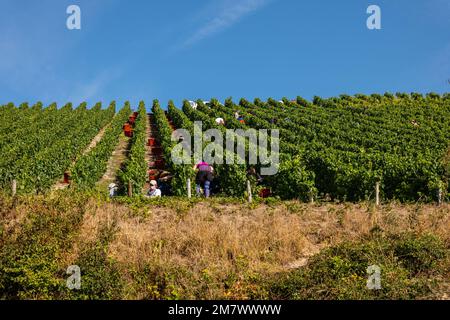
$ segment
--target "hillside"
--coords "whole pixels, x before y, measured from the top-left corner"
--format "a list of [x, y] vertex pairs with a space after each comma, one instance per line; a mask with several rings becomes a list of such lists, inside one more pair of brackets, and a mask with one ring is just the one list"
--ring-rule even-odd
[[[255, 139], [267, 138], [266, 146], [250, 141], [244, 142], [245, 156], [237, 155], [238, 141], [232, 142], [233, 150], [225, 150], [224, 157], [244, 161], [228, 165], [216, 164], [215, 168], [220, 195], [243, 197], [247, 190], [248, 170], [253, 167], [259, 172], [270, 167], [276, 169], [273, 174], [263, 175], [263, 183], [258, 185], [251, 176], [252, 191], [256, 197], [262, 188], [281, 199], [362, 201], [375, 198], [375, 185], [379, 184], [379, 197], [384, 200], [443, 202], [449, 195], [449, 174], [450, 104], [449, 95], [390, 94], [359, 95], [324, 99], [316, 97], [310, 102], [300, 97], [295, 100], [276, 101], [271, 99], [265, 102], [257, 99], [252, 103], [242, 98], [237, 105], [229, 98], [222, 104], [213, 98], [207, 105], [200, 100], [193, 106], [186, 100], [179, 109], [171, 101], [165, 113], [156, 99], [151, 109], [153, 125], [149, 122], [148, 111], [142, 101], [134, 114], [128, 102], [117, 114], [115, 102], [103, 110], [100, 103], [90, 110], [83, 104], [74, 109], [70, 103], [59, 110], [55, 104], [45, 108], [39, 103], [31, 107], [25, 103], [17, 107], [11, 104], [0, 107], [0, 155], [0, 188], [11, 193], [12, 180], [16, 181], [18, 194], [45, 193], [66, 174], [65, 182], [77, 189], [93, 189], [108, 169], [108, 163], [116, 163], [116, 173], [110, 173], [121, 187], [122, 194], [141, 193], [153, 170], [169, 172], [173, 178], [170, 183], [172, 194], [187, 196], [186, 182], [189, 177], [194, 182], [193, 155], [187, 157], [191, 164], [179, 165], [173, 160], [172, 151], [176, 144], [170, 137], [174, 129], [185, 129], [190, 135], [190, 141], [193, 145], [197, 121], [201, 121], [203, 131], [214, 128], [225, 137], [229, 130], [249, 131], [255, 128]], [[124, 125], [130, 118], [130, 140], [125, 159], [115, 160], [113, 154], [119, 143], [124, 143]], [[268, 153], [269, 159], [257, 157], [255, 163], [250, 163], [250, 155], [257, 147]], [[200, 148], [226, 148], [226, 141], [209, 143], [205, 136]], [[224, 119], [224, 125], [217, 125], [215, 118]], [[155, 146], [149, 147], [150, 140], [155, 140]]]
[[[0, 299], [448, 299], [450, 267], [450, 206], [388, 204], [378, 208], [369, 203], [351, 204], [306, 204], [296, 201], [267, 201], [250, 204], [227, 198], [217, 198], [206, 201], [175, 198], [158, 200], [119, 198], [112, 201], [100, 195], [59, 191], [50, 196], [22, 196], [14, 199], [0, 195]], [[367, 290], [366, 285], [368, 279], [367, 266], [378, 265], [381, 271], [381, 290]], [[65, 283], [70, 276], [65, 271], [72, 265], [80, 266], [81, 274], [81, 290], [69, 290]]]
[[[406, 299], [448, 299], [450, 271], [450, 208], [448, 204], [450, 167], [450, 95], [375, 94], [312, 99], [249, 101], [185, 101], [178, 108], [171, 100], [165, 111], [155, 99], [149, 111], [143, 101], [135, 108], [128, 102], [118, 110], [114, 101], [105, 109], [100, 102], [90, 109], [85, 103], [75, 108], [70, 103], [62, 107], [22, 104], [17, 107], [10, 103], [0, 108], [0, 299]], [[196, 148], [219, 161], [212, 164], [211, 198], [196, 194]], [[145, 196], [152, 180], [164, 191], [162, 198], [151, 199]], [[369, 288], [372, 271], [379, 275], [377, 289]], [[108, 187], [111, 183], [117, 185], [117, 193], [109, 198]]]

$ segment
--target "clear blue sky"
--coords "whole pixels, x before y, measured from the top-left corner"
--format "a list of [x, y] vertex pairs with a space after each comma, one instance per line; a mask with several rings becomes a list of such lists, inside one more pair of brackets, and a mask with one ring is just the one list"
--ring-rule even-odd
[[[302, 96], [309, 99], [316, 95], [327, 97], [340, 94], [402, 92], [449, 92], [450, 64], [450, 0], [347, 0], [343, 1], [329, 0], [176, 0], [161, 1], [151, 0], [38, 0], [0, 0], [0, 103], [26, 101], [33, 103], [40, 100], [47, 104], [55, 101], [61, 104], [70, 101], [76, 104], [85, 100], [91, 104], [97, 101], [107, 102], [116, 99], [120, 104], [129, 99], [134, 105], [143, 98], [149, 106], [153, 98], [158, 98], [164, 106], [170, 98], [180, 105], [183, 99], [241, 97], [261, 99]], [[371, 4], [380, 5], [382, 12], [382, 30], [372, 32], [366, 28], [367, 8]], [[69, 31], [66, 27], [66, 8], [71, 4], [80, 5], [82, 30]]]

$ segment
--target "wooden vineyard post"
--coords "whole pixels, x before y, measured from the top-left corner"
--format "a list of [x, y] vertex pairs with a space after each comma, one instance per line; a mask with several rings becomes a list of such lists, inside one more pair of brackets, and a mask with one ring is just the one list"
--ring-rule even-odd
[[133, 192], [132, 187], [133, 189], [132, 184], [130, 180], [128, 183], [128, 196], [131, 197], [133, 196]]
[[311, 204], [314, 204], [314, 197], [313, 192], [314, 191], [310, 190], [309, 195], [309, 199]]
[[66, 184], [70, 184], [70, 174], [67, 170], [65, 173], [64, 171], [64, 182], [62, 183]]
[[251, 185], [249, 180], [247, 180], [247, 188], [248, 198], [248, 202], [251, 203], [252, 201], [252, 194]]
[[189, 177], [187, 180], [187, 193], [189, 200], [192, 197], [191, 192], [191, 180]]
[[12, 195], [13, 197], [16, 196], [17, 190], [17, 181], [14, 179], [12, 182]]
[[380, 183], [381, 182], [377, 181], [375, 187], [375, 198], [376, 206], [379, 206], [380, 204]]

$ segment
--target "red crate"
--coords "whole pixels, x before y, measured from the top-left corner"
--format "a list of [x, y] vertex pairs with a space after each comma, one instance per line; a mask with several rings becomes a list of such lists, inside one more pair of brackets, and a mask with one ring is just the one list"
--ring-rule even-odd
[[133, 137], [133, 131], [129, 130], [131, 131], [126, 131], [124, 132], [126, 137], [131, 137], [129, 138]]
[[152, 138], [149, 138], [148, 141], [148, 146], [156, 146], [156, 139]]
[[271, 190], [267, 188], [263, 189], [262, 189], [259, 194], [259, 197], [263, 198], [267, 198], [271, 196]]
[[156, 160], [155, 165], [155, 167], [161, 170], [164, 169], [165, 165], [165, 164], [164, 160]]
[[162, 148], [160, 147], [153, 147], [151, 151], [153, 155], [161, 155], [162, 153]]
[[133, 133], [133, 129], [129, 123], [125, 123], [123, 127], [124, 132], [125, 136], [130, 137], [132, 137]]
[[64, 178], [63, 183], [68, 184], [70, 184], [70, 176], [69, 172], [65, 172], [64, 174]]

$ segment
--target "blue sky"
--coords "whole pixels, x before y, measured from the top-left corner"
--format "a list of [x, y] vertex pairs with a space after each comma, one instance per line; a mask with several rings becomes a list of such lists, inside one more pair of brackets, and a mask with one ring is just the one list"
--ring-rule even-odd
[[[316, 95], [327, 97], [341, 94], [398, 92], [449, 92], [450, 66], [450, 0], [348, 0], [344, 1], [326, 0], [176, 0], [159, 1], [151, 0], [38, 0], [0, 0], [0, 103], [27, 101], [33, 103], [39, 100], [47, 104], [55, 101], [61, 104], [70, 101], [77, 104], [84, 100], [90, 103], [130, 100], [134, 106], [142, 98], [149, 106], [154, 98], [158, 98], [164, 106], [170, 98], [179, 106], [183, 99], [236, 98], [293, 98], [299, 95], [309, 99]], [[382, 12], [382, 30], [372, 31], [366, 28], [367, 7], [372, 4], [380, 5]], [[66, 8], [72, 4], [80, 5], [82, 30], [71, 30], [66, 29]]]

